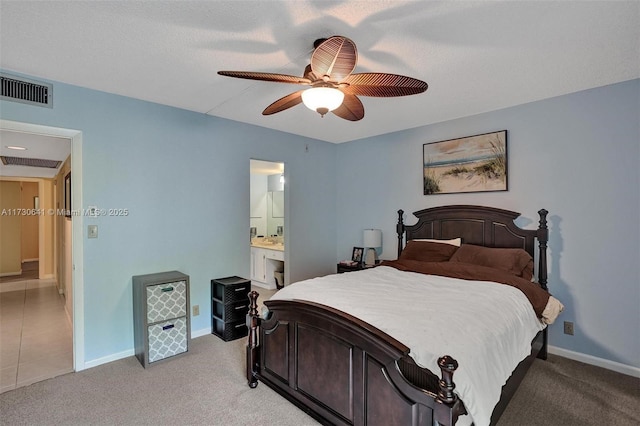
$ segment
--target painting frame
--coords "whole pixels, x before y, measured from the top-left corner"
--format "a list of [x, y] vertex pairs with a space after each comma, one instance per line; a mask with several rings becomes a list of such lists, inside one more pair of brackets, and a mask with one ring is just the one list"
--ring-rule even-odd
[[491, 132], [423, 144], [423, 195], [508, 191], [508, 179], [507, 130], [500, 130]]
[[352, 261], [358, 263], [358, 264], [362, 263], [363, 259], [363, 255], [364, 249], [363, 247], [353, 247], [352, 254]]

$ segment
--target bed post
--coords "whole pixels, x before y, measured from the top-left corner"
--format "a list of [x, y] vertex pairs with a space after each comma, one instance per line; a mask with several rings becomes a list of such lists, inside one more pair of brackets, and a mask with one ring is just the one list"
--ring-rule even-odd
[[[540, 218], [537, 238], [539, 242], [539, 257], [538, 280], [542, 288], [548, 291], [547, 280], [548, 276], [547, 265], [547, 249], [548, 235], [547, 218], [548, 210], [542, 209], [538, 211]], [[543, 330], [543, 339], [542, 348], [536, 357], [540, 359], [546, 360], [548, 355], [548, 327]]]
[[398, 241], [397, 252], [398, 258], [399, 258], [403, 249], [403, 237], [405, 229], [404, 230], [403, 216], [404, 212], [401, 208], [399, 211], [398, 209], [398, 222], [396, 228], [397, 235]]
[[435, 419], [438, 425], [454, 425], [460, 413], [459, 408], [455, 406], [459, 404], [458, 396], [452, 391], [456, 388], [453, 379], [453, 375], [458, 366], [458, 362], [449, 355], [438, 358], [438, 365], [441, 371], [441, 378], [439, 381], [439, 389], [436, 399], [438, 404], [435, 408]]
[[548, 290], [547, 283], [547, 254], [548, 230], [546, 216], [547, 218], [548, 210], [542, 209], [538, 211], [540, 218], [537, 237], [539, 242], [539, 257], [538, 280], [539, 283], [543, 289]]
[[257, 301], [259, 294], [255, 291], [251, 291], [249, 294], [250, 305], [249, 306], [249, 312], [247, 315], [246, 322], [248, 329], [248, 341], [246, 349], [246, 370], [248, 383], [249, 387], [254, 388], [258, 386], [257, 373], [259, 362], [258, 329], [260, 322], [257, 307]]

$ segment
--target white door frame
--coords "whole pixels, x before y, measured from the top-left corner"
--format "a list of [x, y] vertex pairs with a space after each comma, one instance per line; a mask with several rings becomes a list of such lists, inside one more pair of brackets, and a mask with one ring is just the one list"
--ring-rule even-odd
[[[72, 251], [73, 321], [73, 363], [75, 371], [85, 370], [84, 331], [84, 294], [83, 271], [83, 216], [79, 214], [72, 217]], [[83, 205], [82, 188], [82, 132], [78, 130], [60, 128], [0, 119], [0, 128], [13, 131], [38, 134], [47, 136], [67, 138], [71, 139], [71, 146], [72, 194], [72, 204], [77, 209], [81, 210]]]

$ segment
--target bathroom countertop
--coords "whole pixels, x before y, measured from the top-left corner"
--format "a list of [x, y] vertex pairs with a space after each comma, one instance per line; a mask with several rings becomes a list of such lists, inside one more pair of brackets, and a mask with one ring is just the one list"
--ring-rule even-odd
[[251, 242], [251, 247], [261, 248], [266, 249], [280, 251], [284, 251], [284, 244], [276, 243], [256, 242]]

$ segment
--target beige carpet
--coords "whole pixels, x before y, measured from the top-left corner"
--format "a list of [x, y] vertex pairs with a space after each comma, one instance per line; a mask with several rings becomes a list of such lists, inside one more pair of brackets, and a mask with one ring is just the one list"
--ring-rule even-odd
[[[249, 388], [244, 377], [244, 339], [226, 343], [211, 335], [192, 340], [189, 354], [143, 369], [134, 356], [80, 372], [66, 375], [4, 393], [0, 397], [0, 425], [265, 425], [296, 426], [317, 424], [314, 420], [261, 383], [255, 390]], [[499, 422], [499, 426], [526, 425], [640, 425], [640, 380], [557, 357], [551, 357], [549, 361], [537, 361]]]
[[0, 424], [5, 425], [313, 425], [318, 424], [297, 408], [263, 385], [251, 390], [244, 379], [245, 339], [226, 343], [212, 335], [192, 340], [189, 352], [183, 356], [156, 364], [145, 370], [134, 356], [80, 372], [66, 375], [4, 393], [0, 397]]
[[640, 426], [640, 379], [550, 354], [547, 361], [536, 360], [500, 419], [497, 426], [588, 426], [592, 425], [605, 426]]

